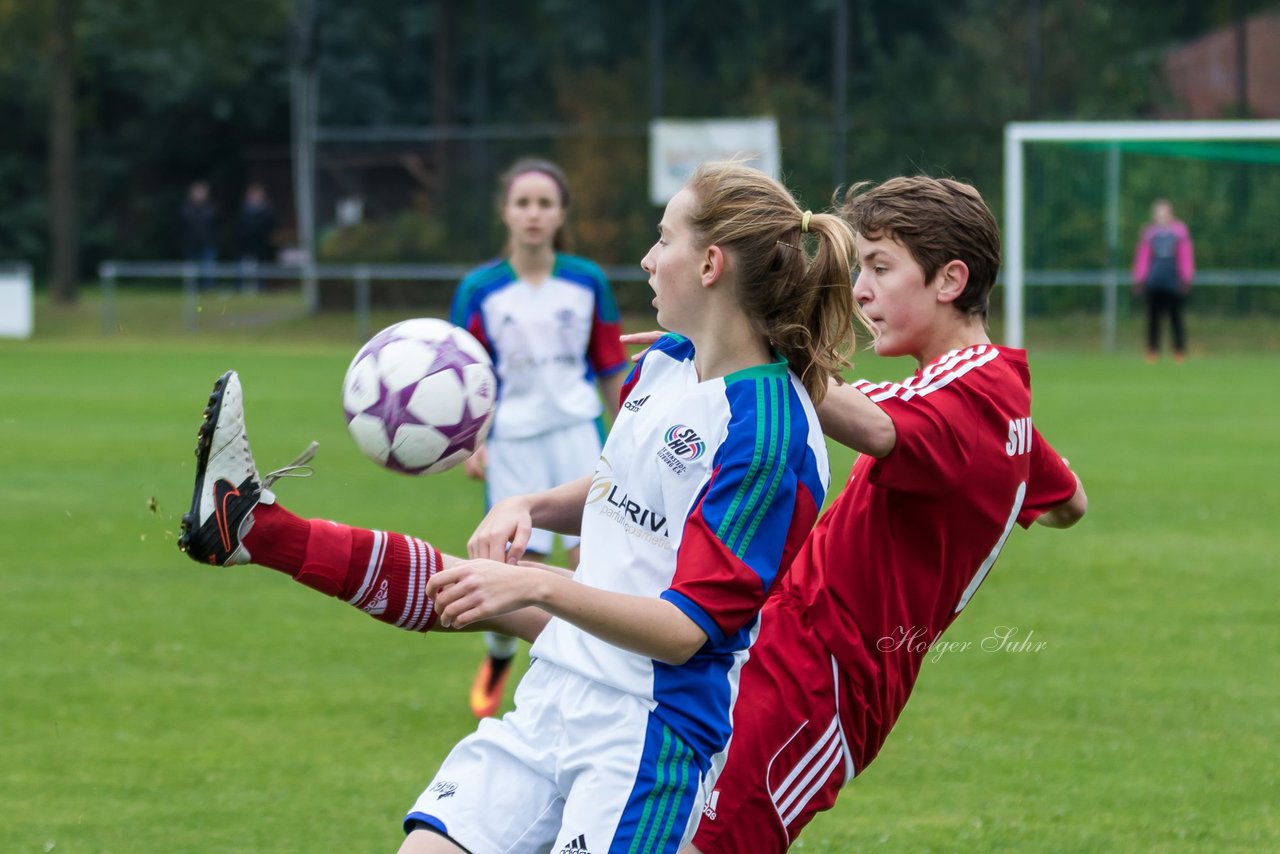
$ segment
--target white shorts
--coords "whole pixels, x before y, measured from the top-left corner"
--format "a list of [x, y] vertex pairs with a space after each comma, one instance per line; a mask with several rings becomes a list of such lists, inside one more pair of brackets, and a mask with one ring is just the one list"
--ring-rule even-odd
[[423, 821], [474, 854], [506, 852], [614, 851], [675, 852], [693, 837], [706, 795], [703, 770], [689, 747], [650, 713], [646, 701], [536, 659], [516, 691], [516, 709], [502, 718], [481, 720], [478, 730], [457, 745], [405, 818], [406, 830]]
[[[546, 490], [594, 473], [602, 446], [601, 429], [596, 421], [589, 421], [528, 438], [510, 439], [491, 437], [487, 440], [488, 459], [486, 477], [486, 498], [488, 507], [506, 498]], [[534, 529], [526, 550], [545, 555], [551, 554], [554, 534], [546, 530]], [[562, 544], [567, 551], [579, 544], [579, 537], [562, 535]]]

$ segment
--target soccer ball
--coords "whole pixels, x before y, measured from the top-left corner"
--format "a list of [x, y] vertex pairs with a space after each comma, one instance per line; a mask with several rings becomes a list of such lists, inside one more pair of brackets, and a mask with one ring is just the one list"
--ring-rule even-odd
[[488, 352], [468, 332], [441, 319], [422, 318], [403, 321], [380, 331], [360, 349], [348, 367], [343, 385], [343, 406], [350, 433], [363, 453], [390, 470], [408, 474], [443, 472], [472, 454], [487, 434], [496, 402], [496, 382]]

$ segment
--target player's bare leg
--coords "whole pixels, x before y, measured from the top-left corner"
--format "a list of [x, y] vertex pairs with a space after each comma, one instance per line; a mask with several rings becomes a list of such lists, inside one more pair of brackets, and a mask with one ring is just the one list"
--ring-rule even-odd
[[[476, 672], [469, 694], [469, 704], [473, 715], [479, 719], [494, 716], [501, 704], [505, 691], [505, 687], [516, 651], [516, 636], [495, 631], [485, 633], [487, 655]], [[580, 546], [575, 546], [567, 551], [569, 566], [576, 569], [580, 558]], [[526, 552], [521, 562], [542, 563], [547, 556], [534, 552]]]
[[[505, 687], [517, 649], [517, 637], [500, 632], [490, 631], [485, 633], [487, 653], [476, 673], [469, 694], [469, 704], [474, 717], [481, 719], [494, 716], [498, 711], [505, 693]], [[547, 557], [540, 553], [526, 552], [524, 559], [540, 563]]]
[[398, 850], [400, 854], [467, 854], [466, 850], [439, 833], [427, 830], [417, 829], [407, 835], [404, 842]]
[[476, 718], [481, 719], [494, 716], [497, 712], [504, 696], [506, 684], [517, 649], [517, 638], [506, 634], [492, 631], [485, 633], [486, 654], [473, 679], [469, 694], [469, 704], [471, 711]]

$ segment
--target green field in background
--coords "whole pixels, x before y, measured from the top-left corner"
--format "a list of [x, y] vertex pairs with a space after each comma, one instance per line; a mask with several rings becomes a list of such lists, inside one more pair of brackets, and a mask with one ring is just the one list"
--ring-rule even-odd
[[[122, 342], [204, 338], [212, 345], [229, 342], [305, 344], [319, 340], [356, 344], [358, 320], [349, 311], [333, 310], [311, 316], [306, 313], [297, 287], [245, 296], [225, 289], [202, 292], [193, 312], [176, 286], [155, 284], [147, 287], [122, 287], [107, 306], [98, 287], [86, 286], [78, 303], [69, 307], [54, 304], [46, 290], [36, 291], [35, 324], [38, 338], [99, 340], [108, 347]], [[1188, 308], [1189, 350], [1194, 355], [1280, 353], [1280, 321], [1266, 312], [1228, 314], [1200, 312], [1194, 294]], [[1026, 340], [1039, 350], [1102, 351], [1105, 336], [1100, 302], [1095, 312], [1081, 311], [1027, 318]], [[378, 307], [377, 297], [417, 305], [422, 314], [445, 315], [452, 293], [452, 284], [382, 283], [375, 285], [375, 305], [368, 320], [369, 334], [413, 313], [413, 307]], [[1145, 347], [1144, 318], [1125, 301], [1117, 322], [1116, 347], [1118, 352], [1141, 352]], [[619, 303], [642, 312], [652, 296], [643, 282], [616, 283]], [[329, 283], [325, 305], [350, 307], [354, 298], [343, 283]], [[993, 336], [1000, 339], [1002, 297], [999, 287], [993, 294]], [[636, 319], [636, 329], [649, 328], [652, 320]], [[1167, 328], [1163, 340], [1168, 348]]]
[[[451, 745], [474, 727], [464, 697], [483, 644], [476, 636], [416, 636], [385, 626], [260, 567], [213, 569], [191, 563], [173, 544], [190, 497], [195, 433], [211, 382], [229, 366], [242, 374], [253, 449], [262, 469], [285, 463], [312, 438], [321, 442], [315, 478], [279, 484], [280, 500], [300, 514], [422, 535], [457, 552], [482, 512], [482, 489], [458, 471], [417, 479], [384, 472], [360, 456], [345, 432], [339, 398], [340, 378], [355, 348], [349, 314], [214, 327], [193, 338], [170, 328], [171, 300], [109, 339], [100, 337], [92, 304], [68, 311], [41, 304], [37, 340], [0, 345], [0, 852], [394, 851], [400, 840], [399, 821]], [[1201, 354], [1184, 365], [1142, 363], [1135, 351], [1108, 356], [1063, 337], [1032, 351], [1037, 425], [1084, 477], [1092, 505], [1076, 530], [1017, 532], [981, 592], [944, 639], [971, 647], [930, 657], [908, 708], [880, 757], [796, 846], [803, 851], [1211, 851], [1280, 849], [1276, 735], [1280, 730], [1280, 573], [1276, 455], [1280, 370], [1262, 325], [1247, 326], [1260, 351]], [[899, 378], [910, 366], [862, 356], [860, 374]], [[834, 486], [847, 476], [851, 454], [833, 453]], [[1012, 629], [1021, 651], [989, 640]]]

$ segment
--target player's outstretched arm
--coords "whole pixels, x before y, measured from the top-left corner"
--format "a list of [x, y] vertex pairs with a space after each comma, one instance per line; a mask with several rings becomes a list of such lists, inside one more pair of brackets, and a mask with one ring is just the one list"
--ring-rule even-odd
[[479, 525], [468, 542], [468, 556], [515, 563], [523, 556], [533, 527], [565, 534], [579, 535], [581, 528], [581, 519], [591, 481], [590, 475], [579, 479], [545, 491], [503, 500], [493, 506]]
[[1061, 529], [1069, 528], [1078, 522], [1087, 512], [1088, 500], [1082, 483], [1078, 474], [1072, 473], [1076, 477], [1077, 488], [1074, 494], [1067, 500], [1047, 510], [1036, 518], [1036, 522], [1047, 527]]
[[849, 385], [841, 385], [831, 380], [822, 403], [817, 408], [817, 412], [824, 434], [838, 442], [857, 451], [878, 458], [886, 456], [893, 448], [896, 442], [896, 431], [892, 419], [861, 392]]
[[434, 598], [441, 626], [462, 629], [472, 623], [511, 613], [531, 606], [561, 618], [614, 645], [669, 664], [681, 665], [706, 643], [707, 635], [676, 606], [662, 599], [613, 592], [578, 583], [559, 574], [488, 560], [463, 561], [434, 575], [427, 586], [427, 595]]

